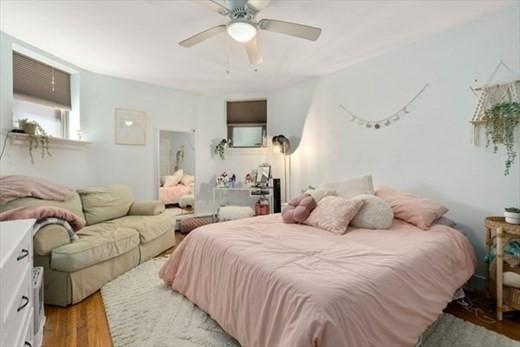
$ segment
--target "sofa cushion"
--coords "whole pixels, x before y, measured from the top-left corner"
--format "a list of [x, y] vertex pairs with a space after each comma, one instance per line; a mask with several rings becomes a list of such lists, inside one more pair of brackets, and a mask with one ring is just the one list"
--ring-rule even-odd
[[114, 186], [96, 187], [78, 190], [80, 196], [87, 225], [91, 225], [110, 220], [127, 215], [128, 212], [133, 202], [133, 198], [130, 190], [127, 186], [121, 185], [112, 185]]
[[139, 235], [134, 229], [107, 223], [103, 223], [84, 228], [77, 233], [79, 238], [71, 243], [54, 249], [51, 254], [51, 268], [56, 270], [68, 272], [73, 272], [107, 260], [114, 258], [127, 252], [135, 248], [139, 245]]
[[171, 214], [164, 213], [154, 216], [127, 216], [103, 223], [120, 227], [131, 228], [138, 231], [140, 238], [140, 243], [143, 244], [153, 240], [167, 232], [175, 229], [175, 219]]
[[82, 204], [79, 195], [75, 192], [71, 199], [65, 201], [47, 200], [29, 197], [24, 198], [20, 198], [11, 201], [6, 204], [0, 206], [0, 212], [6, 211], [21, 207], [46, 206], [56, 207], [65, 209], [75, 214], [80, 217], [83, 217]]

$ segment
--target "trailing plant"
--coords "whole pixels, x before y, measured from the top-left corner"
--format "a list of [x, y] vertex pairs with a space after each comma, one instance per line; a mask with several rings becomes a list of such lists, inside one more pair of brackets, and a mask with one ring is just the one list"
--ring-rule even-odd
[[499, 145], [503, 145], [506, 149], [507, 157], [505, 164], [505, 170], [504, 175], [508, 175], [511, 167], [517, 155], [515, 148], [515, 139], [516, 129], [520, 122], [520, 102], [503, 102], [495, 105], [486, 111], [485, 119], [486, 123], [486, 148], [492, 143], [495, 154], [498, 150]]
[[223, 139], [215, 146], [214, 153], [219, 155], [221, 159], [225, 160], [225, 155], [224, 157], [226, 146], [227, 148], [227, 140], [225, 139]]
[[520, 208], [510, 207], [509, 208], [505, 208], [505, 212], [513, 213], [517, 213], [520, 214]]
[[28, 137], [28, 147], [31, 163], [34, 164], [33, 149], [41, 148], [41, 158], [45, 158], [45, 156], [52, 156], [49, 149], [49, 137], [45, 130], [41, 126], [37, 121], [32, 121], [26, 118], [18, 119], [18, 125], [24, 132]]

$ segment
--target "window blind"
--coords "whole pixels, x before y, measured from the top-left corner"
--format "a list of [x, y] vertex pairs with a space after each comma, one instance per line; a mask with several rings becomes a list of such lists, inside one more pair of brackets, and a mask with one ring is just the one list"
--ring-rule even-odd
[[56, 107], [70, 110], [71, 107], [70, 74], [16, 52], [13, 52], [13, 91], [15, 95], [31, 101]]
[[227, 125], [252, 124], [266, 124], [267, 120], [267, 100], [256, 100], [254, 101], [233, 101], [227, 102]]

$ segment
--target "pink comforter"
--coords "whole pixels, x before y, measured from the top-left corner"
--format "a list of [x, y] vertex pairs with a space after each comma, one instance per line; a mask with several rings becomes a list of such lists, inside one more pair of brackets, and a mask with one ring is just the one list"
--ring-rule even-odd
[[300, 346], [412, 346], [427, 327], [436, 320], [454, 294], [474, 273], [475, 259], [472, 247], [464, 235], [449, 227], [436, 224], [428, 232], [396, 220], [390, 230], [351, 229], [346, 235], [338, 235], [308, 226], [282, 223], [280, 215], [271, 215], [200, 227], [188, 235], [161, 269], [160, 276], [164, 281], [212, 316], [227, 332], [238, 340], [242, 346]]

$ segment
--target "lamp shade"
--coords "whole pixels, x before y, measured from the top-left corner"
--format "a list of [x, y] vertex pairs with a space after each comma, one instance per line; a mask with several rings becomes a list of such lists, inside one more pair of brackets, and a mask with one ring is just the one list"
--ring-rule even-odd
[[272, 141], [274, 148], [275, 151], [285, 154], [287, 154], [290, 148], [290, 142], [288, 138], [283, 135], [277, 135], [272, 138]]

